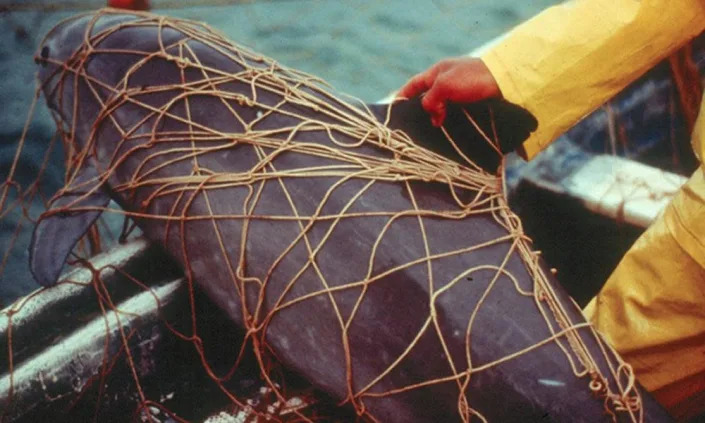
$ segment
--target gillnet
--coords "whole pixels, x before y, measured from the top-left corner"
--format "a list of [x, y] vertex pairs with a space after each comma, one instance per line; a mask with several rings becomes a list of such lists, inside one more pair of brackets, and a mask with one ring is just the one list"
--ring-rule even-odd
[[[476, 164], [447, 130], [444, 139], [459, 162], [423, 147], [390, 124], [397, 104], [378, 108], [335, 94], [322, 80], [281, 65], [231, 41], [203, 24], [144, 13], [127, 14], [110, 9], [64, 21], [47, 36], [37, 57], [41, 89], [54, 115], [66, 158], [65, 186], [50, 200], [39, 222], [32, 251], [38, 277], [50, 284], [61, 250], [74, 247], [72, 237], [83, 236], [68, 261], [88, 269], [101, 301], [101, 313], [125, 319], [140, 311], [121, 309], [101, 285], [102, 270], [85, 259], [102, 248], [99, 215], [125, 217], [119, 239], [127, 239], [137, 226], [149, 241], [162, 246], [184, 272], [190, 300], [182, 312], [190, 316], [188, 328], [168, 327], [175, 337], [193, 345], [202, 360], [205, 373], [242, 409], [249, 405], [226, 385], [246, 354], [252, 354], [267, 392], [286, 405], [293, 396], [279, 375], [279, 365], [292, 370], [367, 420], [483, 421], [511, 417], [539, 418], [533, 405], [562, 401], [566, 409], [596, 407], [613, 420], [642, 421], [642, 401], [631, 370], [595, 333], [538, 258], [503, 195], [503, 180]], [[198, 288], [244, 331], [244, 341], [227, 373], [219, 374], [206, 357], [194, 300]], [[22, 187], [13, 182], [14, 166], [2, 193], [2, 214], [18, 212], [38, 194], [36, 186]], [[478, 124], [471, 113], [463, 113], [468, 128], [498, 156], [503, 147], [496, 127]], [[288, 418], [254, 410], [254, 414], [280, 419], [317, 420], [305, 407], [292, 407]], [[139, 410], [159, 403], [140, 391], [139, 372], [133, 371]], [[542, 393], [541, 388], [558, 382], [569, 394]], [[527, 400], [514, 383], [536, 390], [536, 399]], [[106, 354], [101, 375], [109, 373], [114, 356]], [[8, 324], [28, 299], [9, 308]], [[16, 344], [7, 341], [11, 372]], [[131, 277], [130, 282], [149, 292], [146, 282]], [[108, 206], [111, 197], [122, 207]], [[554, 375], [571, 376], [555, 382]], [[130, 333], [120, 335], [126, 345]]]

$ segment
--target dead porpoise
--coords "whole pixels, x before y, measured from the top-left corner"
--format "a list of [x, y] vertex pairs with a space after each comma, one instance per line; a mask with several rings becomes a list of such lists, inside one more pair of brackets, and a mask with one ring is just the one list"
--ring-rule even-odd
[[306, 75], [292, 71], [236, 45], [201, 24], [151, 15], [107, 10], [67, 20], [51, 31], [39, 49], [40, 78], [47, 101], [65, 128], [72, 152], [69, 181], [36, 226], [31, 251], [31, 270], [42, 285], [54, 284], [68, 255], [111, 198], [124, 208], [152, 242], [160, 244], [180, 263], [186, 274], [237, 324], [251, 330], [281, 362], [338, 399], [351, 401], [359, 413], [381, 422], [449, 422], [484, 418], [488, 421], [670, 421], [659, 405], [635, 382], [628, 368], [598, 337], [522, 235], [518, 219], [508, 209], [501, 193], [501, 178], [493, 176], [503, 152], [513, 149], [535, 129], [536, 121], [525, 111], [500, 99], [451, 109], [445, 130], [432, 127], [417, 99], [383, 106], [346, 101]]

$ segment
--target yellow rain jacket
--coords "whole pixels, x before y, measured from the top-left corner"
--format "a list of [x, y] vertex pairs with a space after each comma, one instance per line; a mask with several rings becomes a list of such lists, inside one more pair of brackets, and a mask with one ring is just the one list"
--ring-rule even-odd
[[[505, 98], [523, 106], [534, 114], [539, 122], [538, 130], [524, 144], [522, 153], [529, 159], [583, 117], [604, 103], [631, 82], [705, 29], [705, 0], [576, 0], [550, 8], [516, 28], [501, 42], [483, 55], [482, 59], [496, 79]], [[705, 180], [701, 165], [662, 214], [631, 248], [598, 295], [584, 310], [585, 314], [632, 366], [638, 379], [677, 418], [705, 413]], [[701, 161], [705, 154], [705, 108], [701, 107], [692, 139], [694, 151]]]

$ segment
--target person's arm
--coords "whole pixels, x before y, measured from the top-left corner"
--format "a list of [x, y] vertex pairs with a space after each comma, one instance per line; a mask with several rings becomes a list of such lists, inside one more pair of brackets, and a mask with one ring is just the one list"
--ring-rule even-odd
[[530, 159], [583, 117], [593, 111], [661, 60], [705, 29], [705, 0], [576, 0], [548, 9], [512, 30], [507, 37], [481, 57], [498, 83], [504, 98], [529, 110], [539, 121], [538, 128], [523, 145], [523, 156]]

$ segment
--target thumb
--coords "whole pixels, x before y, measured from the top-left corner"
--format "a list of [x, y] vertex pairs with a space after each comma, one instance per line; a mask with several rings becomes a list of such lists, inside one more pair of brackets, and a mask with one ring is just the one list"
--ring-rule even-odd
[[445, 120], [446, 114], [446, 104], [447, 96], [444, 95], [444, 90], [441, 85], [436, 81], [426, 93], [422, 99], [421, 103], [423, 107], [431, 117], [431, 121], [434, 126], [441, 126]]

